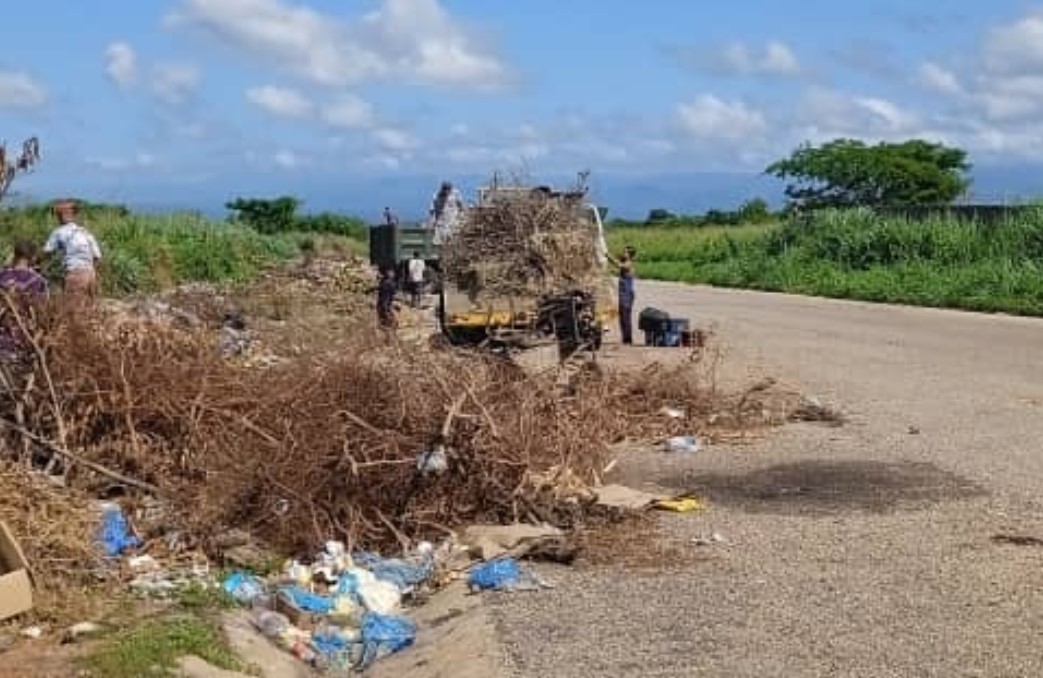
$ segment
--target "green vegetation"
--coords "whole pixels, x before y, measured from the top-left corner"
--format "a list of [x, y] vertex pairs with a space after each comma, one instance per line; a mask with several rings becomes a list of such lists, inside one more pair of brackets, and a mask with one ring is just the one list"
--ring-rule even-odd
[[210, 623], [194, 617], [185, 617], [150, 622], [142, 626], [125, 631], [106, 640], [102, 648], [84, 662], [92, 675], [101, 678], [138, 678], [151, 675], [162, 675], [174, 668], [178, 659], [185, 656], [194, 655], [217, 667], [241, 672], [245, 667], [230, 649], [217, 628]]
[[644, 222], [616, 219], [607, 224], [610, 229], [636, 228], [643, 226], [650, 226], [668, 228], [701, 228], [719, 226], [761, 225], [776, 221], [779, 217], [772, 213], [767, 202], [759, 197], [744, 202], [737, 210], [724, 210], [712, 209], [702, 214], [680, 215], [661, 208], [651, 209]]
[[360, 219], [332, 213], [325, 213], [302, 215], [297, 213], [301, 205], [298, 199], [288, 196], [272, 199], [252, 199], [238, 198], [226, 204], [226, 208], [232, 212], [229, 220], [233, 223], [238, 223], [265, 234], [279, 234], [291, 232], [323, 233], [337, 235], [361, 241], [366, 240], [368, 226]]
[[869, 206], [941, 205], [950, 203], [967, 190], [970, 181], [964, 175], [970, 168], [965, 150], [919, 140], [911, 140], [900, 143], [881, 143], [871, 146], [852, 139], [837, 139], [819, 147], [804, 145], [787, 158], [775, 162], [766, 169], [766, 173], [790, 182], [785, 193], [791, 200], [806, 208]]
[[942, 215], [919, 220], [879, 216], [869, 209], [823, 210], [779, 226], [714, 229], [633, 228], [612, 230], [609, 245], [616, 251], [627, 243], [637, 247], [639, 277], [841, 298], [1023, 314], [1043, 315], [1043, 206], [1019, 211], [994, 224]]
[[[103, 250], [101, 278], [105, 293], [114, 295], [155, 291], [187, 281], [223, 282], [239, 282], [251, 280], [266, 267], [305, 252], [320, 253], [331, 251], [342, 253], [361, 251], [361, 242], [332, 234], [333, 229], [317, 229], [320, 233], [289, 232], [274, 234], [263, 233], [240, 223], [225, 223], [208, 219], [197, 213], [162, 215], [134, 214], [121, 205], [99, 205], [81, 204], [81, 222], [95, 234]], [[34, 205], [25, 208], [0, 210], [0, 255], [7, 261], [15, 240], [26, 238], [41, 246], [55, 225], [49, 205]], [[53, 260], [47, 272], [52, 279], [58, 279], [60, 274]]]

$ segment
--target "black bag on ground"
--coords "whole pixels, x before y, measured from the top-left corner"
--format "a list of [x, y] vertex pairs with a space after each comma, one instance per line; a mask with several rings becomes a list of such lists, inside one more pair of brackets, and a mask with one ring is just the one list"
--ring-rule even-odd
[[646, 307], [639, 313], [638, 324], [638, 330], [644, 332], [658, 332], [665, 331], [671, 316], [665, 311], [651, 307]]

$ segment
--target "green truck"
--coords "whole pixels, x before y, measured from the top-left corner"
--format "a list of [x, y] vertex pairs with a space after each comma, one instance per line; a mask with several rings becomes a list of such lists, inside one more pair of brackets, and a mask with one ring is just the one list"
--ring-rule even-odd
[[441, 289], [439, 247], [434, 242], [435, 230], [419, 226], [406, 226], [382, 224], [369, 227], [369, 259], [371, 264], [382, 270], [392, 267], [395, 269], [400, 286], [404, 287], [407, 276], [408, 261], [413, 258], [414, 253], [419, 253], [426, 263], [425, 281], [430, 291], [437, 294]]

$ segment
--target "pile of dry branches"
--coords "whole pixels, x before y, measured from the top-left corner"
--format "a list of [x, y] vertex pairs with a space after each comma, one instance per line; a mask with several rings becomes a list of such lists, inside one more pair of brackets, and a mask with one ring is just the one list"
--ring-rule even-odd
[[[6, 388], [0, 407], [3, 454], [9, 461], [64, 472], [68, 485], [87, 490], [110, 489], [113, 484], [164, 497], [172, 506], [173, 526], [202, 545], [221, 526], [245, 528], [284, 550], [305, 550], [330, 537], [375, 548], [414, 537], [432, 537], [472, 520], [556, 520], [558, 507], [547, 501], [534, 477], [575, 478], [590, 484], [604, 466], [606, 444], [625, 437], [667, 432], [669, 426], [700, 434], [719, 403], [689, 371], [668, 378], [588, 372], [571, 396], [564, 397], [554, 374], [531, 376], [512, 364], [481, 354], [404, 347], [362, 326], [340, 355], [300, 359], [263, 370], [245, 369], [221, 359], [212, 336], [203, 331], [152, 324], [143, 332], [54, 313], [28, 327], [33, 337], [25, 370], [4, 369]], [[443, 473], [424, 473], [417, 466], [424, 453], [443, 450], [447, 464]], [[658, 411], [664, 404], [685, 409], [683, 422], [665, 419]]]
[[591, 224], [584, 215], [583, 193], [554, 196], [538, 189], [521, 195], [512, 194], [469, 209], [455, 232], [443, 248], [441, 257], [446, 278], [464, 288], [477, 288], [494, 295], [529, 295], [591, 285], [598, 277], [597, 247]]

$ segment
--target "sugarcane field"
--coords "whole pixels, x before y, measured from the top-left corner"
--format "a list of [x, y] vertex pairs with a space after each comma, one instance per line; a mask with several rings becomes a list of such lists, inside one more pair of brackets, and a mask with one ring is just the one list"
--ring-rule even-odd
[[[1037, 678], [1043, 675], [1043, 360], [1043, 128], [1040, 124], [1043, 10], [1013, 0], [768, 6], [764, 3], [479, 3], [462, 0], [164, 0], [135, 7], [56, 1], [9, 6], [0, 91], [0, 678], [648, 678]], [[43, 48], [32, 26], [55, 37]]]

